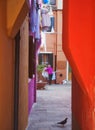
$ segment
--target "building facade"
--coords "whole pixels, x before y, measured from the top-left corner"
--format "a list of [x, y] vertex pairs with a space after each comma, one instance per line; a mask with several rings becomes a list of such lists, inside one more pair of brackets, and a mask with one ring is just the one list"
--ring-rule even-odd
[[[28, 88], [28, 41], [27, 37], [28, 33], [28, 28], [27, 17], [26, 17], [29, 10], [28, 1], [22, 0], [20, 0], [18, 3], [18, 0], [11, 0], [5, 1], [1, 0], [0, 3], [0, 17], [1, 15], [0, 22], [0, 36], [1, 34], [0, 39], [0, 129], [5, 130], [15, 130], [19, 129], [20, 130], [24, 130], [26, 126], [28, 118], [28, 92], [27, 94]], [[27, 38], [22, 37], [26, 35], [26, 37]], [[23, 34], [22, 32], [23, 30]]]
[[62, 84], [63, 82], [63, 80], [71, 80], [71, 77], [68, 78], [69, 73], [68, 69], [70, 68], [67, 65], [67, 60], [64, 53], [62, 49], [62, 8], [63, 10], [62, 5], [62, 1], [60, 5], [59, 0], [58, 2], [57, 0], [55, 5], [51, 5], [52, 7], [52, 12], [54, 20], [53, 22], [54, 28], [53, 30], [45, 32], [43, 32], [45, 36], [45, 40], [44, 42], [46, 43], [42, 43], [41, 48], [40, 46], [39, 57], [39, 64], [48, 64], [48, 63], [52, 65], [53, 68], [56, 73], [56, 83]]

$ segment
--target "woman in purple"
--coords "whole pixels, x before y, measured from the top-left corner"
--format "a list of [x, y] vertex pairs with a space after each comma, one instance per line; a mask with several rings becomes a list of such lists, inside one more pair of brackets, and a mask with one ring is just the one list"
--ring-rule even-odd
[[53, 72], [53, 69], [50, 64], [49, 64], [45, 70], [48, 72], [48, 76], [49, 80], [48, 78], [49, 81], [49, 85], [51, 85]]

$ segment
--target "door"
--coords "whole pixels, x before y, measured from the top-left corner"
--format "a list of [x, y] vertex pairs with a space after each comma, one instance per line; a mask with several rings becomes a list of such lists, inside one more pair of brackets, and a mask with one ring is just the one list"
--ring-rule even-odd
[[15, 64], [14, 77], [15, 77], [14, 80], [14, 130], [18, 130], [18, 111], [19, 97], [19, 58], [20, 54], [19, 56], [20, 52], [20, 31], [19, 31], [16, 36], [15, 39]]

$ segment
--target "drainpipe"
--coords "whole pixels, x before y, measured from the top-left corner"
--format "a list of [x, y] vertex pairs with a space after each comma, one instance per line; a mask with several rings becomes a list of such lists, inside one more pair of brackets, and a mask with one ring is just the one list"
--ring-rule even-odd
[[68, 73], [69, 68], [69, 64], [67, 60], [67, 64], [66, 62], [67, 66], [66, 71], [66, 79], [68, 82], [68, 75], [69, 71]]

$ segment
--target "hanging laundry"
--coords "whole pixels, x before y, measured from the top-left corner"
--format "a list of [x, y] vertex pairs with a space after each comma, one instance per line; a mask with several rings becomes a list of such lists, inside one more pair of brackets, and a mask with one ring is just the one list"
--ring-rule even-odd
[[38, 39], [40, 39], [40, 8], [38, 7], [39, 3], [36, 3], [41, 1], [36, 0], [31, 0], [31, 4], [30, 15], [30, 28], [29, 26], [30, 34], [31, 35], [35, 38]]
[[48, 4], [50, 1], [51, 0], [43, 0], [43, 4]]
[[35, 13], [37, 13], [36, 15], [36, 19], [35, 23], [36, 21], [36, 25], [35, 30], [36, 28], [35, 33], [35, 37], [36, 39], [40, 39], [40, 10], [36, 10], [38, 11]]
[[40, 39], [36, 39], [36, 52], [38, 52], [41, 45], [41, 37]]
[[41, 48], [44, 48], [45, 53], [46, 51], [46, 34], [45, 33], [41, 31]]
[[31, 35], [33, 35], [34, 36], [36, 24], [35, 20], [36, 22], [36, 0], [31, 0], [31, 4], [30, 13], [30, 24], [29, 28]]
[[37, 7], [39, 10], [42, 6], [42, 0], [35, 0], [37, 1], [36, 5], [37, 3]]
[[47, 32], [54, 32], [54, 26], [55, 20], [54, 16], [50, 16], [51, 24], [48, 29]]
[[37, 3], [40, 5], [42, 5], [42, 0], [37, 0]]
[[48, 27], [50, 27], [51, 23], [50, 17], [48, 13], [48, 9], [44, 8], [42, 8], [41, 11], [41, 16], [42, 20], [41, 18], [42, 29], [43, 31], [47, 31]]

